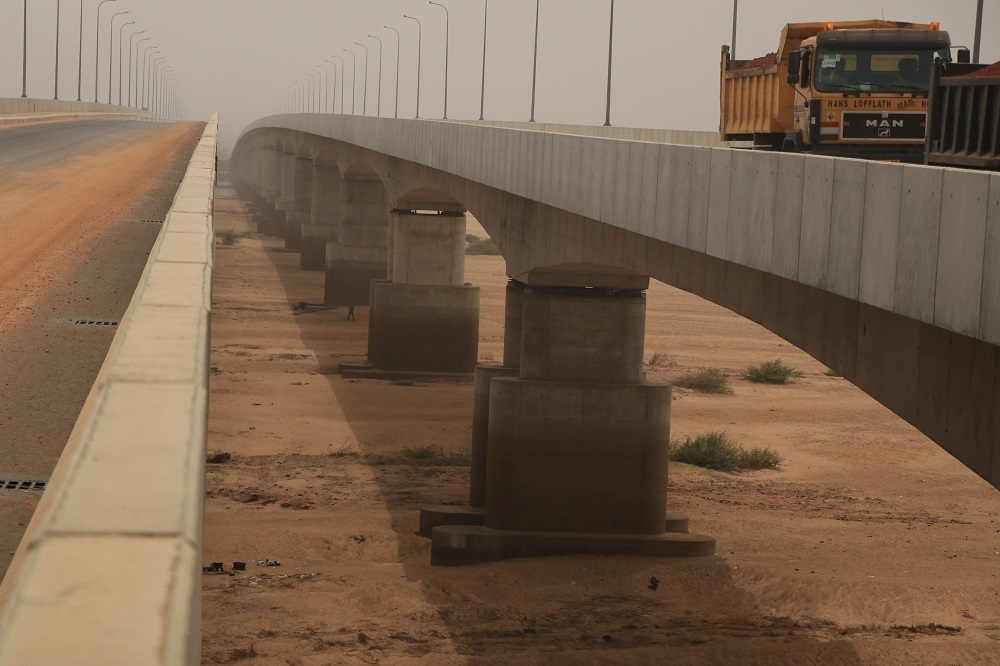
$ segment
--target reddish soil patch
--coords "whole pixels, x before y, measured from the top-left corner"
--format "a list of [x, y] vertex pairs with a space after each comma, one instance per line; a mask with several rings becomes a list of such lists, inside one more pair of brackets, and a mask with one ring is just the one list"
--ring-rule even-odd
[[[209, 450], [232, 452], [231, 460], [208, 470], [204, 562], [225, 561], [227, 574], [205, 576], [203, 587], [203, 663], [292, 664], [891, 664], [994, 663], [1000, 634], [1000, 494], [923, 436], [800, 350], [745, 319], [681, 291], [655, 283], [648, 292], [646, 357], [662, 351], [666, 362], [647, 369], [651, 381], [671, 381], [690, 371], [713, 367], [728, 373], [734, 393], [714, 396], [676, 388], [671, 428], [678, 439], [720, 429], [746, 447], [767, 446], [785, 457], [781, 469], [732, 475], [673, 463], [668, 509], [691, 517], [692, 530], [718, 537], [718, 556], [702, 558], [570, 557], [529, 559], [455, 568], [429, 567], [429, 543], [415, 534], [420, 505], [465, 502], [469, 469], [461, 463], [470, 441], [472, 385], [464, 383], [347, 380], [336, 374], [336, 364], [364, 358], [368, 309], [357, 307], [357, 322], [347, 322], [345, 309], [293, 311], [294, 302], [321, 302], [323, 275], [298, 270], [298, 254], [283, 252], [281, 240], [252, 234], [238, 201], [217, 200], [216, 229], [249, 233], [233, 246], [218, 244], [214, 295]], [[500, 257], [468, 257], [466, 279], [482, 288], [481, 360], [502, 358], [505, 264]], [[758, 386], [737, 377], [745, 366], [778, 357], [806, 374], [786, 386]], [[409, 455], [425, 446], [441, 451], [428, 459]], [[246, 571], [228, 571], [234, 560], [248, 563]]]
[[1000, 62], [999, 62], [963, 76], [966, 78], [977, 78], [996, 77], [1000, 77]]

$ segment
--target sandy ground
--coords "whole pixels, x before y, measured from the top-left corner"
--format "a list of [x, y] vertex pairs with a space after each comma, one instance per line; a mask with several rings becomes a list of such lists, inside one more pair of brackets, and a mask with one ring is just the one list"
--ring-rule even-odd
[[[199, 123], [60, 123], [55, 141], [42, 136], [26, 137], [22, 124], [0, 128], [0, 270], [0, 476], [48, 478], [61, 453], [114, 335], [114, 328], [67, 325], [67, 318], [121, 319], [161, 227], [139, 219], [163, 220], [203, 125]], [[0, 492], [0, 578], [4, 573], [37, 503], [38, 494]]]
[[[770, 446], [786, 459], [779, 470], [731, 474], [672, 464], [668, 509], [691, 517], [692, 530], [718, 538], [718, 556], [694, 559], [589, 556], [529, 559], [456, 568], [429, 567], [429, 542], [416, 535], [420, 505], [465, 502], [469, 467], [413, 461], [402, 450], [431, 445], [449, 454], [469, 451], [472, 384], [346, 380], [336, 374], [337, 364], [364, 358], [367, 310], [358, 307], [356, 324], [340, 309], [291, 310], [295, 301], [322, 302], [322, 274], [298, 271], [298, 255], [283, 251], [279, 240], [250, 233], [234, 245], [218, 245], [213, 319], [210, 451], [232, 453], [230, 461], [209, 467], [204, 561], [248, 562], [246, 572], [204, 576], [202, 662], [264, 664], [995, 664], [1000, 646], [1000, 495], [926, 438], [812, 358], [747, 320], [683, 292], [655, 283], [648, 292], [646, 357], [665, 352], [668, 364], [647, 370], [652, 381], [669, 381], [692, 370], [716, 366], [731, 374], [732, 395], [710, 396], [676, 388], [671, 425], [676, 439], [720, 429], [745, 446]], [[499, 257], [469, 257], [466, 279], [482, 287], [481, 360], [502, 359], [504, 263]], [[786, 386], [757, 386], [736, 377], [746, 365], [780, 357], [806, 375]], [[250, 232], [240, 201], [217, 199], [216, 229]], [[259, 566], [266, 559], [280, 561], [280, 567]]]

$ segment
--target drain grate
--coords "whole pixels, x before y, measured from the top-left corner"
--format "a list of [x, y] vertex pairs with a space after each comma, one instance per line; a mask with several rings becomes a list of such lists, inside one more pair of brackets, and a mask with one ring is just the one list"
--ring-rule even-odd
[[156, 219], [148, 219], [140, 218], [138, 219], [131, 219], [126, 221], [134, 222], [142, 224], [163, 224], [164, 220]]
[[105, 327], [117, 327], [121, 323], [117, 320], [76, 318], [74, 319], [66, 320], [70, 323], [76, 325], [94, 326]]
[[14, 477], [10, 477], [0, 474], [0, 492], [15, 492], [19, 491], [30, 492], [41, 492], [45, 490], [49, 480], [48, 478], [42, 479], [35, 478], [29, 479]]

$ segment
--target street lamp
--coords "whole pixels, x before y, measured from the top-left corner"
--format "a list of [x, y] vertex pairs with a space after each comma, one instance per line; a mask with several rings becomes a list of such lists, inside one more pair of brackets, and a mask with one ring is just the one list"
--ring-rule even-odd
[[[312, 97], [311, 96], [310, 112], [319, 113], [319, 91], [321, 80], [321, 73], [315, 68], [309, 72]], [[312, 79], [314, 74], [316, 75], [316, 80]]]
[[484, 15], [484, 27], [483, 48], [482, 71], [481, 104], [481, 111], [479, 120], [484, 121], [485, 80], [487, 47], [488, 10], [488, 0], [485, 0]]
[[377, 116], [381, 118], [381, 89], [382, 67], [383, 44], [381, 39], [373, 35], [369, 34], [367, 36], [376, 40], [379, 44], [378, 78], [377, 89]]
[[59, 66], [59, 53], [60, 31], [61, 0], [57, 0], [56, 30], [55, 51], [55, 69], [54, 92], [54, 100], [58, 100]]
[[100, 33], [100, 11], [103, 5], [108, 2], [113, 2], [117, 0], [102, 0], [99, 4], [96, 12], [97, 16], [95, 43], [95, 89], [94, 100], [96, 104], [98, 101], [98, 90], [99, 68], [99, 55]]
[[[344, 84], [346, 77], [346, 62], [342, 57], [335, 55], [331, 55], [329, 59], [340, 61], [341, 66], [340, 87], [340, 98], [341, 102], [340, 107], [340, 113], [344, 114]], [[335, 76], [336, 74], [336, 68], [335, 70]]]
[[136, 108], [140, 110], [144, 108], [144, 95], [146, 87], [146, 77], [148, 58], [151, 49], [153, 50], [153, 54], [159, 53], [154, 45], [150, 45], [143, 51], [142, 68], [142, 93], [139, 92], [139, 87], [138, 74], [137, 72], [136, 95]]
[[[130, 48], [129, 59], [129, 75], [128, 98], [128, 106], [132, 106], [132, 100], [133, 64], [132, 52]], [[136, 92], [138, 92], [137, 82], [138, 66], [138, 54], [140, 45], [146, 41], [150, 41], [151, 37], [146, 37], [136, 42], [135, 47], [136, 73], [135, 80], [136, 78]]]
[[535, 34], [534, 41], [533, 81], [532, 90], [531, 112], [529, 122], [535, 122], [535, 107], [537, 84], [537, 74], [539, 19], [539, 0], [536, 0]]
[[738, 0], [733, 0], [733, 16], [732, 33], [730, 53], [731, 58], [735, 59], [736, 47], [737, 26], [738, 10]]
[[80, 0], [79, 38], [78, 69], [78, 102], [82, 102], [82, 51], [83, 29], [83, 0]]
[[396, 28], [384, 25], [382, 27], [393, 31], [397, 37], [397, 49], [396, 70], [395, 93], [395, 105], [394, 118], [398, 118], [398, 102], [399, 80], [399, 71], [400, 55], [401, 37], [399, 32]]
[[366, 116], [367, 87], [368, 73], [368, 47], [358, 42], [354, 42], [354, 44], [359, 46], [364, 49], [365, 54], [364, 67], [363, 101], [363, 116]]
[[352, 115], [356, 115], [356, 77], [357, 73], [356, 62], [356, 54], [352, 51], [345, 49], [340, 49], [345, 53], [350, 53], [352, 57], [352, 63], [353, 73], [351, 90], [352, 88]]
[[319, 111], [324, 114], [327, 113], [329, 94], [329, 68], [324, 65], [318, 65], [319, 68], [323, 70], [324, 76], [321, 83], [322, 99], [322, 107]]
[[614, 39], [614, 0], [611, 0], [610, 26], [609, 47], [609, 60], [608, 73], [607, 96], [607, 106], [605, 127], [611, 127], [611, 104], [612, 82], [612, 63]]
[[973, 63], [980, 63], [980, 52], [982, 25], [984, 6], [984, 0], [978, 0], [977, 8], [973, 54]]
[[418, 54], [417, 77], [417, 98], [415, 119], [419, 119], [420, 99], [420, 81], [421, 67], [422, 35], [422, 26], [419, 20], [413, 17], [404, 14], [403, 17], [415, 21], [418, 27]]
[[23, 73], [22, 94], [21, 98], [26, 100], [27, 96], [26, 92], [27, 72], [26, 60], [27, 58], [27, 0], [24, 0], [23, 11], [23, 46], [22, 65]]
[[444, 97], [444, 106], [443, 119], [447, 120], [448, 85], [449, 57], [450, 20], [449, 12], [446, 6], [440, 3], [427, 0], [427, 4], [441, 7], [445, 11], [446, 17], [446, 43], [445, 66]]
[[[109, 73], [108, 96], [108, 103], [110, 106], [112, 99], [112, 82], [113, 48], [113, 42], [114, 34], [113, 29], [114, 19], [118, 16], [128, 14], [128, 11], [125, 11], [116, 13], [112, 16], [110, 24], [110, 33], [111, 31], [109, 49]], [[121, 35], [119, 40], [121, 42]]]
[[149, 91], [155, 82], [155, 71], [159, 62], [163, 61], [165, 57], [157, 54], [160, 52], [154, 51], [152, 55], [159, 55], [155, 58], [151, 57], [146, 75], [146, 79], [143, 86], [143, 108], [147, 110], [152, 110], [152, 93]]
[[[119, 37], [119, 64], [118, 68], [119, 78], [119, 84], [118, 105], [121, 106], [122, 90], [122, 67], [124, 58], [123, 53], [123, 32], [125, 27], [135, 24], [135, 21], [133, 21], [120, 26]], [[140, 33], [132, 33], [130, 36], [130, 46], [129, 50], [131, 54], [132, 38], [137, 34], [142, 34]]]

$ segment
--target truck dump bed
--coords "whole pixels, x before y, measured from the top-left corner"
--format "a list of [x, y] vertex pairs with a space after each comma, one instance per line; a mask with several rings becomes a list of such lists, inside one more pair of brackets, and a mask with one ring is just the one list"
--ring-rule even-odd
[[927, 164], [947, 165], [1000, 170], [1000, 63], [989, 66], [939, 64], [935, 69], [931, 89], [925, 155]]

